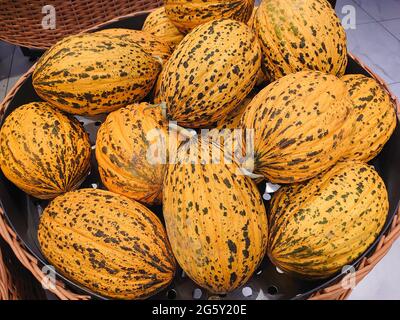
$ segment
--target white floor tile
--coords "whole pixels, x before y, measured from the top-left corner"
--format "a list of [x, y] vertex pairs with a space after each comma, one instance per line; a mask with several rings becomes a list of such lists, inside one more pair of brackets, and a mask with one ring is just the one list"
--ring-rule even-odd
[[378, 21], [387, 20], [389, 19], [400, 18], [400, 0], [355, 0], [360, 6], [362, 8], [371, 16]]
[[9, 91], [23, 74], [29, 70], [30, 68], [34, 63], [34, 62], [29, 61], [29, 58], [24, 56], [21, 51], [20, 48], [16, 48], [14, 55], [13, 62], [11, 68], [9, 80], [7, 90]]
[[400, 19], [393, 19], [395, 20], [391, 20], [380, 22], [383, 26], [399, 40], [400, 40]]
[[400, 241], [396, 241], [388, 253], [378, 264], [357, 286], [349, 297], [350, 300], [396, 300], [400, 299]]
[[338, 0], [336, 6], [336, 12], [339, 18], [341, 19], [349, 12], [345, 11], [343, 12], [344, 7], [348, 5], [355, 7], [355, 11], [356, 25], [361, 24], [372, 22], [376, 21], [370, 16], [360, 7], [352, 0]]
[[382, 26], [378, 23], [369, 23], [356, 26], [356, 29], [347, 30], [348, 42], [349, 51], [357, 56], [367, 65], [385, 80], [388, 84], [393, 83], [400, 82], [400, 41], [391, 34]]

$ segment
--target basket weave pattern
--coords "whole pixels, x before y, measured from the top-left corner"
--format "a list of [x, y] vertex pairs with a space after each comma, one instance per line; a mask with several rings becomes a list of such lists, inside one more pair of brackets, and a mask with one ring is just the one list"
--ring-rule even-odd
[[[161, 6], [163, 2], [160, 0], [55, 0], [51, 1], [43, 0], [2, 0], [0, 14], [0, 39], [14, 44], [37, 49], [46, 49], [65, 36], [78, 33], [82, 31], [119, 16], [127, 15], [135, 12], [149, 10]], [[47, 13], [42, 13], [42, 7], [51, 3], [55, 10], [55, 29], [44, 29], [41, 22]]]
[[0, 249], [0, 300], [16, 300], [18, 299], [17, 292], [16, 288], [12, 279], [9, 271], [5, 263], [1, 248]]

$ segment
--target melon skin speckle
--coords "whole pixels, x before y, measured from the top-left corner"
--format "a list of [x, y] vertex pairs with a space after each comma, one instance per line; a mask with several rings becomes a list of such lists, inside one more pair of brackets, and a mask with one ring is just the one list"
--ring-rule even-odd
[[156, 91], [155, 103], [166, 102], [169, 119], [177, 121], [179, 125], [191, 128], [204, 128], [211, 127], [222, 118], [240, 105], [256, 84], [258, 73], [261, 67], [261, 53], [258, 41], [253, 31], [243, 23], [229, 19], [209, 22], [196, 28], [182, 40], [163, 69], [156, 84]]
[[[255, 183], [249, 178], [239, 173], [239, 166], [235, 163], [226, 162], [201, 164], [201, 158], [194, 164], [187, 162], [191, 158], [188, 152], [191, 148], [198, 148], [199, 154], [207, 154], [209, 144], [207, 140], [190, 141], [178, 150], [177, 163], [169, 165], [164, 182], [163, 203], [163, 212], [168, 236], [174, 254], [179, 264], [188, 276], [200, 286], [214, 293], [226, 293], [232, 291], [245, 284], [263, 259], [267, 245], [268, 229], [268, 223], [265, 208], [260, 194]], [[214, 148], [221, 150], [221, 145], [213, 144]]]
[[254, 0], [165, 0], [164, 3], [166, 15], [179, 30], [184, 33], [187, 33], [198, 26], [214, 20], [223, 19], [231, 19], [247, 23], [252, 15], [254, 6]]
[[45, 102], [33, 102], [19, 107], [12, 112], [5, 120], [0, 131], [0, 166], [5, 176], [19, 188], [28, 194], [40, 199], [51, 199], [66, 192], [77, 189], [89, 173], [91, 148], [88, 135], [78, 120], [65, 114]]
[[167, 237], [163, 226], [155, 214], [139, 203], [117, 194], [99, 189], [81, 189], [59, 196], [47, 206], [41, 217], [38, 232], [38, 239], [42, 253], [56, 270], [76, 283], [87, 288], [92, 291], [105, 297], [117, 299], [143, 299], [155, 294], [169, 285], [173, 278], [176, 270], [176, 263], [171, 251]]
[[334, 11], [328, 1], [324, 0], [263, 0], [257, 10], [254, 20], [254, 27], [260, 40], [263, 56], [263, 68], [267, 77], [271, 82], [291, 73], [306, 70], [315, 70], [335, 75], [340, 77], [344, 74], [347, 64], [347, 48], [346, 33]]
[[43, 99], [61, 110], [72, 114], [93, 116], [98, 114], [107, 113], [132, 103], [141, 101], [145, 98], [152, 88], [162, 67], [160, 62], [145, 51], [139, 44], [124, 38], [120, 38], [107, 34], [95, 33], [70, 36], [63, 39], [50, 48], [39, 60], [33, 74], [32, 79], [33, 86], [37, 94]]
[[272, 262], [281, 269], [302, 278], [316, 279], [329, 277], [340, 271], [342, 267], [351, 263], [367, 250], [379, 235], [384, 225], [388, 212], [389, 207], [387, 190], [383, 181], [372, 166], [359, 162], [348, 161], [339, 163], [328, 171], [306, 182], [289, 185], [280, 189], [273, 197], [269, 216], [270, 230], [268, 249], [268, 254]]

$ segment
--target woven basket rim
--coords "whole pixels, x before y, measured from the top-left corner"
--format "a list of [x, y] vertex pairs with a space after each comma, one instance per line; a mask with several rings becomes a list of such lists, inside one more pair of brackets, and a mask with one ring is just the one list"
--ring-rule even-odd
[[18, 293], [10, 273], [5, 263], [3, 263], [4, 260], [2, 250], [0, 246], [0, 300], [17, 300], [18, 298]]
[[45, 50], [62, 38], [71, 34], [76, 34], [81, 31], [118, 16], [129, 15], [136, 12], [153, 9], [162, 6], [162, 0], [121, 0], [105, 1], [83, 0], [66, 1], [62, 0], [53, 0], [51, 4], [57, 9], [56, 13], [57, 17], [57, 28], [46, 28], [42, 25], [44, 14], [39, 10], [32, 11], [32, 7], [41, 7], [47, 3], [42, 0], [20, 0], [5, 2], [0, 13], [0, 39], [13, 44], [33, 49]]
[[[39, 267], [38, 261], [23, 244], [8, 222], [2, 207], [0, 207], [0, 234], [9, 245], [17, 257], [21, 262], [35, 277], [42, 284], [46, 277]], [[400, 237], [400, 208], [395, 215], [390, 226], [378, 243], [373, 253], [368, 257], [363, 258], [357, 268], [355, 276], [356, 283], [360, 282], [375, 266], [386, 254], [396, 239]], [[314, 294], [309, 299], [314, 300], [337, 299], [346, 299], [350, 294], [353, 289], [345, 289], [341, 284], [344, 274], [337, 283], [325, 288]], [[36, 62], [17, 82], [0, 104], [0, 118], [3, 116], [14, 96], [23, 84], [33, 72], [36, 66]], [[77, 294], [68, 289], [63, 282], [58, 280], [55, 287], [47, 289], [63, 300], [86, 300], [91, 298], [90, 296]], [[354, 55], [349, 52], [349, 56], [381, 84], [384, 89], [388, 92], [398, 114], [400, 114], [400, 104], [399, 99], [390, 89], [382, 78], [374, 73], [370, 68], [363, 63]], [[128, 15], [121, 16], [100, 24], [79, 33], [92, 32], [111, 23], [153, 11], [154, 10], [148, 10], [133, 13]]]

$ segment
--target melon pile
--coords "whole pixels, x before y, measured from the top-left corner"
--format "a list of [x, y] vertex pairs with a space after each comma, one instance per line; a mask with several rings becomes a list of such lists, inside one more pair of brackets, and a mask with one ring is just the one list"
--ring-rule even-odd
[[[43, 255], [62, 274], [74, 282], [106, 297], [121, 299], [141, 299], [149, 297], [170, 285], [179, 266], [196, 284], [214, 294], [226, 294], [246, 284], [265, 257], [283, 271], [302, 278], [317, 279], [330, 277], [359, 257], [379, 236], [388, 215], [388, 194], [383, 180], [368, 162], [378, 155], [396, 127], [395, 107], [387, 91], [375, 79], [359, 74], [345, 74], [347, 63], [346, 35], [338, 19], [327, 0], [263, 0], [257, 9], [252, 0], [165, 0], [165, 6], [149, 14], [142, 30], [112, 29], [67, 37], [56, 44], [41, 57], [32, 76], [33, 87], [42, 100], [20, 106], [5, 119], [0, 132], [0, 165], [4, 175], [20, 189], [35, 198], [51, 200], [40, 219], [38, 238]], [[91, 147], [88, 135], [75, 116], [92, 117], [105, 114], [106, 118], [98, 130], [96, 143]], [[90, 152], [95, 154], [102, 183], [97, 189], [79, 188], [90, 172]], [[267, 182], [282, 185], [267, 205], [260, 190]], [[162, 205], [163, 223], [153, 210]]]

